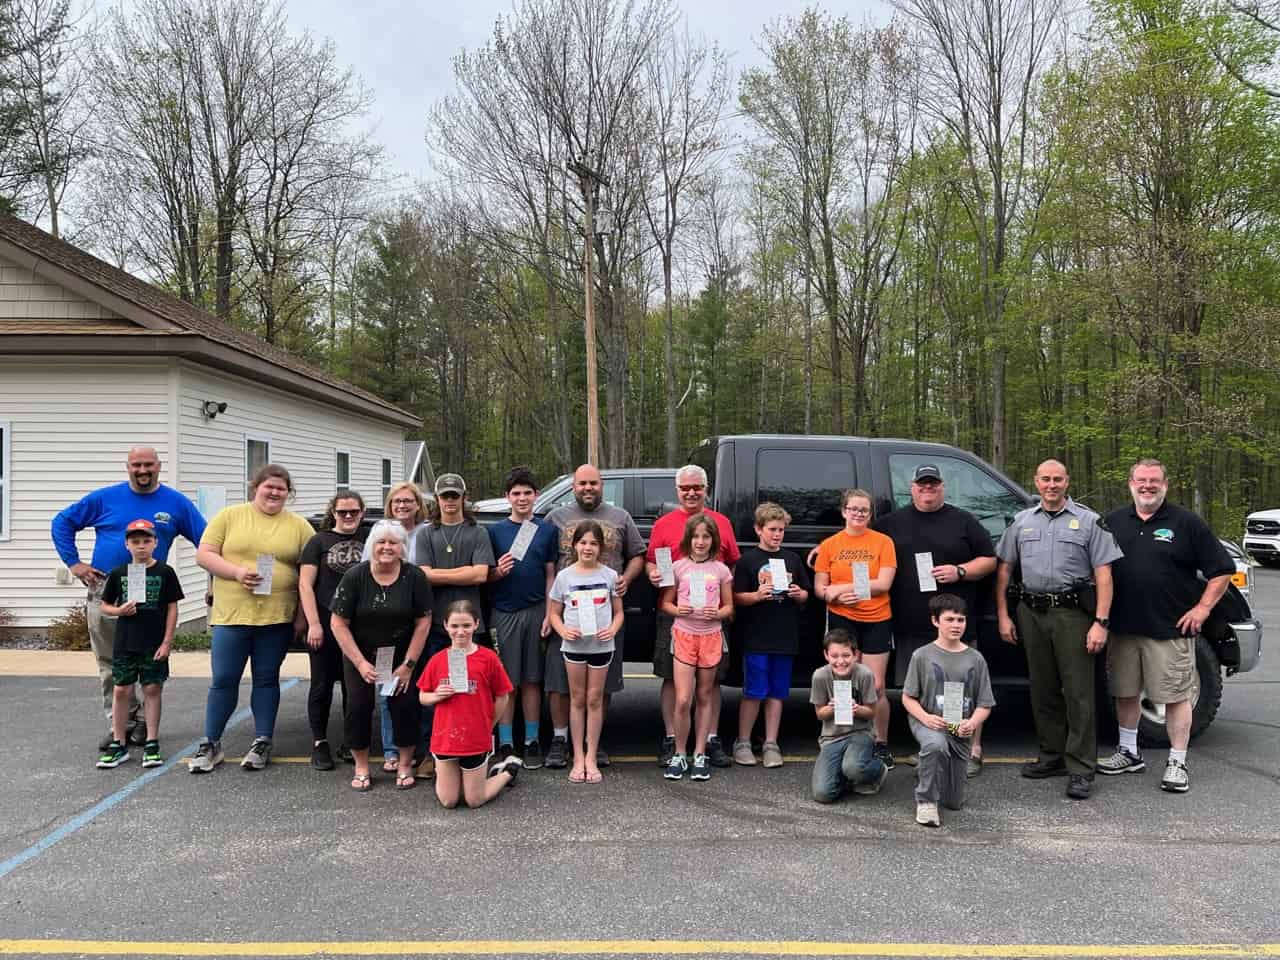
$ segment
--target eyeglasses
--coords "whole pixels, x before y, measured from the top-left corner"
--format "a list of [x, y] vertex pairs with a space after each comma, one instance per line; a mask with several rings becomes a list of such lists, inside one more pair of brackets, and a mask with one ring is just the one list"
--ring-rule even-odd
[[852, 507], [848, 506], [844, 508], [844, 512], [855, 515], [871, 515], [871, 509], [867, 507]]
[[677, 489], [681, 492], [687, 493], [690, 492], [697, 492], [705, 489], [705, 485], [677, 485]]
[[363, 511], [360, 509], [350, 509], [346, 510], [334, 510], [334, 515], [341, 517], [355, 517], [360, 515]]
[[409, 499], [393, 499], [390, 503], [394, 506], [417, 506], [417, 501], [411, 498]]

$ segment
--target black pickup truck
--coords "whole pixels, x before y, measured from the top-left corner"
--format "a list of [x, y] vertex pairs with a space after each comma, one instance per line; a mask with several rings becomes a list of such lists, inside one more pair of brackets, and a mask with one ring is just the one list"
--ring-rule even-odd
[[[803, 555], [844, 525], [839, 508], [841, 490], [859, 486], [873, 494], [877, 516], [910, 503], [910, 475], [920, 462], [937, 463], [947, 481], [947, 502], [973, 513], [997, 541], [1018, 512], [1035, 501], [1022, 487], [973, 454], [948, 445], [897, 439], [796, 435], [713, 436], [696, 446], [689, 459], [707, 470], [711, 492], [708, 504], [728, 517], [741, 545], [754, 543], [753, 511], [765, 499], [780, 503], [792, 516], [785, 546]], [[1199, 733], [1211, 723], [1221, 701], [1223, 676], [1253, 669], [1260, 657], [1261, 628], [1242, 595], [1232, 586], [1206, 625], [1196, 653], [1200, 679], [1192, 733]], [[1002, 643], [995, 629], [994, 594], [987, 593], [979, 615], [979, 646], [990, 664], [994, 683], [1005, 687], [1026, 685], [1026, 664], [1021, 648]], [[654, 634], [654, 591], [647, 582], [637, 583], [626, 597], [626, 659], [645, 662], [651, 657]], [[820, 643], [826, 611], [816, 599], [805, 609], [803, 654], [798, 657], [792, 683], [806, 687], [812, 670], [821, 662]], [[1154, 744], [1166, 742], [1162, 709], [1143, 700], [1143, 741]], [[647, 539], [657, 504], [650, 503], [642, 514], [633, 514]], [[729, 682], [740, 683], [740, 643], [731, 642], [733, 664]], [[906, 668], [905, 658], [890, 665], [891, 685], [900, 687]], [[1100, 657], [1100, 704], [1108, 702]], [[674, 503], [663, 503], [661, 513], [674, 508]], [[674, 499], [674, 485], [668, 480], [669, 498]]]

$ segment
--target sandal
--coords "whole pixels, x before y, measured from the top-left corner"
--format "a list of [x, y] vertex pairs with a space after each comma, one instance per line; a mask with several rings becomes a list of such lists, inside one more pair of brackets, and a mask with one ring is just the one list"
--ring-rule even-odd
[[396, 780], [396, 789], [401, 790], [408, 790], [416, 787], [416, 778], [411, 771], [409, 774], [397, 775]]
[[568, 776], [568, 781], [575, 783], [582, 783], [586, 782], [586, 773], [575, 770], [571, 770]]
[[372, 783], [370, 774], [366, 773], [357, 773], [353, 775], [350, 785], [352, 790], [359, 792], [368, 792], [371, 788]]
[[599, 770], [587, 772], [585, 775], [585, 782], [591, 784], [598, 784], [602, 782], [602, 774]]
[[399, 761], [397, 756], [385, 756], [382, 767], [383, 771], [389, 773], [394, 773], [398, 771], [399, 767]]

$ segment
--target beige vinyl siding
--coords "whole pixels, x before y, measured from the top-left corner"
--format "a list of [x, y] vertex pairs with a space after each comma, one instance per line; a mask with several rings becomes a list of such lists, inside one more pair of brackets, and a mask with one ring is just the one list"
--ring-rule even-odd
[[115, 319], [117, 315], [96, 303], [89, 302], [66, 288], [50, 283], [4, 258], [0, 258], [0, 319], [67, 320], [98, 319]]
[[[42, 628], [84, 597], [85, 589], [75, 580], [63, 585], [56, 582], [62, 565], [51, 543], [50, 528], [53, 515], [91, 490], [126, 480], [126, 453], [133, 444], [153, 445], [162, 460], [162, 482], [171, 482], [172, 461], [168, 425], [168, 361], [67, 358], [0, 359], [0, 419], [9, 425], [10, 538], [0, 542], [0, 603], [15, 615], [14, 627]], [[181, 541], [169, 561], [194, 566], [194, 550]], [[89, 559], [93, 550], [94, 533], [87, 529], [76, 538], [82, 559]]]
[[[349, 453], [351, 486], [372, 505], [381, 504], [381, 459], [391, 459], [394, 477], [403, 469], [403, 430], [398, 425], [388, 424], [192, 364], [181, 364], [178, 411], [182, 490], [194, 498], [200, 485], [225, 486], [227, 505], [243, 502], [245, 483], [245, 439], [249, 438], [270, 440], [270, 460], [289, 469], [297, 495], [288, 508], [305, 515], [322, 511], [336, 490], [336, 452]], [[205, 420], [200, 409], [205, 399], [228, 403], [228, 409], [212, 420]]]

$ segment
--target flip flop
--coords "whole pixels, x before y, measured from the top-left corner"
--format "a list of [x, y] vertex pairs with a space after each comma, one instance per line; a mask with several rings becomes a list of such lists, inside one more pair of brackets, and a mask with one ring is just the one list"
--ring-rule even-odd
[[586, 782], [586, 776], [585, 772], [581, 772], [571, 770], [568, 776], [569, 781], [575, 783], [582, 783]]
[[384, 758], [382, 767], [383, 771], [389, 773], [394, 773], [398, 771], [399, 765], [398, 758], [394, 757]]
[[372, 783], [370, 774], [357, 774], [353, 775], [350, 786], [355, 792], [368, 792], [371, 788]]
[[397, 775], [396, 780], [396, 788], [399, 790], [408, 790], [416, 787], [416, 777], [411, 773], [406, 775]]
[[591, 784], [597, 784], [601, 783], [603, 778], [601, 772], [597, 770], [597, 771], [585, 773], [585, 782]]

